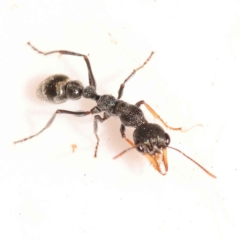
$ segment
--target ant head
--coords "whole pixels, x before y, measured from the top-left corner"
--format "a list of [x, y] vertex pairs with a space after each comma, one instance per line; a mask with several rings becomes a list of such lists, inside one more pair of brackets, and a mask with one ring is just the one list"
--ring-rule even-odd
[[157, 170], [162, 174], [164, 175], [167, 173], [168, 169], [167, 154], [166, 149], [170, 143], [170, 138], [168, 134], [163, 130], [163, 128], [156, 124], [149, 123], [145, 123], [136, 128], [133, 134], [134, 143], [136, 147], [137, 150], [143, 154], [146, 155], [150, 162], [154, 167]]
[[150, 123], [145, 123], [136, 128], [133, 134], [134, 144], [138, 145], [137, 150], [142, 153], [144, 154], [157, 155], [162, 154], [162, 150], [166, 148], [170, 143], [170, 138], [169, 136], [159, 125]]
[[[206, 169], [194, 160], [178, 149], [173, 147], [169, 146], [170, 142], [170, 138], [168, 134], [158, 125], [157, 124], [145, 123], [136, 128], [133, 134], [134, 143], [135, 145], [134, 147], [140, 152], [146, 155], [150, 162], [154, 167], [157, 170], [162, 174], [165, 175], [168, 169], [167, 154], [166, 148], [169, 148], [174, 150], [182, 154], [183, 155], [198, 166], [209, 175], [214, 178], [216, 178], [216, 176], [211, 173]], [[161, 165], [164, 165], [164, 168], [161, 167]]]

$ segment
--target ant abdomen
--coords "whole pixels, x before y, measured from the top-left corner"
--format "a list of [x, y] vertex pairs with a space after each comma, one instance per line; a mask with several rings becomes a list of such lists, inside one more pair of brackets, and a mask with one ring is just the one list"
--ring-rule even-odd
[[83, 91], [84, 87], [80, 81], [75, 81], [70, 80], [68, 76], [61, 74], [56, 74], [50, 76], [42, 82], [39, 86], [37, 90], [37, 96], [42, 100], [58, 104], [58, 103], [62, 103], [69, 99], [73, 100], [77, 100], [81, 98]]

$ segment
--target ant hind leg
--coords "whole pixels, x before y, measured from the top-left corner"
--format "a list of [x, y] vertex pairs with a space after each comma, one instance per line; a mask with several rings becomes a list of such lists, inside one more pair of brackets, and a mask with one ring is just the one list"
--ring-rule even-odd
[[53, 122], [55, 119], [58, 113], [59, 114], [67, 114], [74, 115], [78, 117], [83, 117], [92, 113], [89, 111], [83, 111], [75, 112], [64, 110], [58, 109], [52, 116], [45, 126], [44, 127], [44, 128], [40, 130], [40, 131], [35, 134], [28, 137], [14, 142], [14, 144], [20, 143], [28, 140], [39, 135], [40, 134], [45, 130], [50, 127]]
[[87, 55], [82, 54], [70, 51], [64, 50], [57, 50], [46, 52], [41, 51], [39, 50], [35, 47], [29, 42], [27, 44], [35, 51], [39, 53], [40, 54], [44, 55], [48, 55], [56, 53], [59, 53], [63, 55], [67, 55], [78, 56], [83, 57], [86, 63], [88, 69], [89, 81], [89, 85], [95, 87], [96, 89], [96, 83], [92, 70], [90, 62]]

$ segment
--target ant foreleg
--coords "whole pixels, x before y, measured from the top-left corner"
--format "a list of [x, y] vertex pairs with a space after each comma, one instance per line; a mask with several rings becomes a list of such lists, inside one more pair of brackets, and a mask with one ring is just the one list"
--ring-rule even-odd
[[69, 114], [74, 115], [78, 117], [83, 117], [92, 113], [91, 111], [81, 111], [75, 112], [64, 110], [58, 109], [53, 115], [47, 123], [44, 128], [37, 133], [28, 137], [14, 142], [14, 144], [16, 144], [22, 142], [23, 142], [37, 136], [45, 130], [50, 127], [53, 122], [54, 121], [56, 116], [58, 115], [56, 114]]
[[111, 116], [109, 115], [105, 112], [104, 113], [103, 119], [101, 116], [97, 115], [94, 116], [94, 133], [97, 139], [97, 143], [95, 148], [94, 157], [97, 157], [97, 152], [99, 144], [100, 139], [99, 138], [97, 133], [98, 129], [98, 122], [102, 122], [101, 123], [108, 119]]
[[96, 89], [96, 82], [92, 71], [90, 62], [87, 56], [87, 55], [82, 54], [65, 50], [56, 50], [47, 52], [43, 52], [39, 50], [35, 47], [29, 42], [27, 44], [34, 50], [39, 53], [44, 55], [48, 55], [56, 53], [59, 53], [63, 55], [70, 55], [83, 57], [86, 63], [88, 70], [89, 80], [89, 84], [90, 86], [94, 86]]
[[133, 70], [132, 72], [124, 81], [120, 86], [118, 93], [118, 98], [119, 100], [122, 96], [125, 85], [128, 80], [139, 70], [144, 67], [151, 58], [154, 53], [155, 52], [151, 52], [151, 53], [145, 62], [139, 67]]
[[122, 124], [121, 124], [120, 128], [120, 132], [123, 139], [124, 138], [126, 137], [125, 132], [126, 130], [124, 125]]
[[163, 120], [155, 111], [156, 110], [154, 110], [143, 100], [140, 101], [135, 104], [135, 105], [139, 107], [143, 104], [152, 115], [163, 123], [165, 127], [171, 130], [180, 131], [187, 131], [193, 128], [194, 127], [198, 126], [202, 126], [202, 124], [197, 124], [187, 129], [183, 129], [182, 127], [177, 128], [173, 127], [171, 127], [165, 122]]

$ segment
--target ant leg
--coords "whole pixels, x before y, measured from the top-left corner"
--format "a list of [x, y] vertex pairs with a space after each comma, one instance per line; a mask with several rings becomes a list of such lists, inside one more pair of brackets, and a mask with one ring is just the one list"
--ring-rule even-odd
[[58, 109], [53, 115], [47, 123], [44, 128], [37, 133], [28, 137], [14, 142], [14, 144], [20, 143], [30, 139], [39, 135], [40, 134], [45, 130], [50, 127], [53, 122], [54, 121], [56, 116], [58, 115], [56, 114], [69, 114], [74, 115], [78, 117], [83, 117], [87, 115], [92, 114], [92, 112], [90, 111], [83, 111], [75, 112], [64, 110]]
[[126, 141], [127, 142], [133, 147], [135, 146], [133, 142], [129, 139], [127, 138], [125, 133], [126, 129], [124, 125], [122, 124], [121, 124], [120, 128], [120, 132], [123, 139], [124, 138]]
[[122, 124], [121, 124], [120, 128], [120, 132], [123, 139], [124, 138], [126, 141], [127, 142], [133, 147], [135, 146], [133, 142], [129, 139], [127, 138], [125, 133], [126, 129], [124, 125]]
[[102, 122], [101, 123], [108, 119], [111, 116], [109, 115], [105, 112], [104, 113], [103, 119], [100, 115], [95, 115], [94, 118], [94, 133], [96, 137], [97, 141], [94, 154], [95, 159], [97, 156], [97, 152], [99, 144], [100, 139], [99, 138], [97, 133], [98, 129], [98, 122]]
[[35, 47], [29, 42], [27, 44], [34, 50], [39, 53], [44, 55], [48, 55], [56, 53], [59, 53], [65, 55], [70, 55], [83, 57], [86, 63], [88, 69], [89, 81], [89, 85], [95, 87], [96, 89], [96, 82], [92, 71], [90, 62], [87, 56], [87, 55], [82, 54], [69, 51], [65, 50], [58, 50], [46, 52], [43, 52], [39, 50]]
[[139, 67], [133, 70], [132, 72], [124, 81], [120, 86], [118, 93], [118, 99], [120, 99], [122, 97], [124, 88], [127, 81], [139, 70], [144, 67], [151, 58], [154, 53], [155, 52], [151, 52], [151, 53], [145, 62]]
[[133, 148], [134, 144], [131, 140], [130, 141], [127, 137], [126, 139], [126, 133], [125, 135], [126, 129], [125, 127], [122, 123], [120, 127], [120, 131], [122, 138], [124, 138]]
[[187, 129], [184, 129], [180, 127], [178, 128], [171, 127], [165, 123], [161, 117], [143, 100], [140, 101], [135, 104], [135, 105], [139, 107], [143, 104], [145, 105], [145, 106], [152, 115], [163, 123], [165, 127], [171, 130], [182, 131], [187, 131], [193, 128], [194, 127], [198, 126], [202, 126], [201, 124], [197, 124]]
[[126, 138], [125, 132], [126, 130], [125, 131], [125, 126], [122, 124], [121, 123], [120, 130], [120, 131], [122, 138]]
[[136, 146], [134, 144], [130, 139], [126, 138], [126, 133], [125, 135], [126, 130], [125, 126], [122, 124], [121, 124], [120, 128], [120, 132], [123, 139], [124, 138], [126, 141], [127, 142], [133, 147]]

